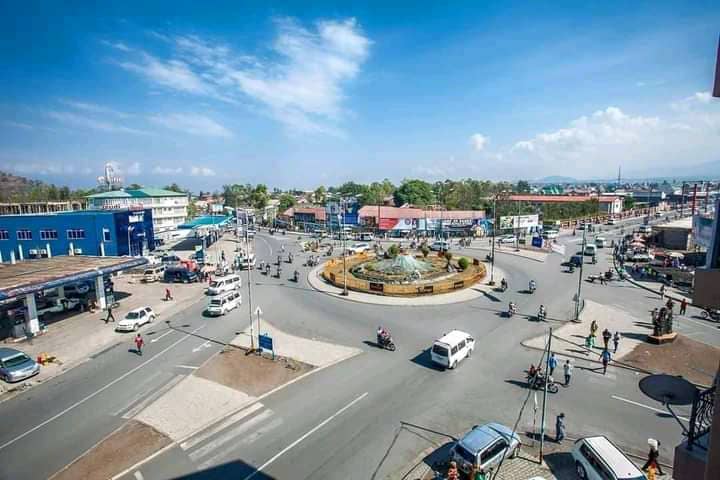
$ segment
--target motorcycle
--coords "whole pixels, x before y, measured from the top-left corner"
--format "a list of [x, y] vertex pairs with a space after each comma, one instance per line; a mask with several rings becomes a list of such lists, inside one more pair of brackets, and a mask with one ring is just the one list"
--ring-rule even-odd
[[268, 276], [270, 275], [270, 272], [271, 268], [269, 263], [265, 265], [265, 275]]
[[545, 321], [546, 317], [546, 310], [539, 310], [537, 316], [537, 320], [540, 321]]
[[377, 338], [377, 342], [376, 342], [379, 347], [390, 351], [395, 351], [396, 347], [393, 341], [391, 336], [389, 335], [383, 337], [383, 336], [378, 335]]
[[[527, 382], [530, 388], [537, 390], [545, 389], [545, 384], [547, 381], [547, 377], [543, 374], [537, 374], [533, 376], [527, 375]], [[553, 393], [558, 393], [559, 389], [558, 385], [551, 379], [547, 384], [547, 388], [548, 392]]]
[[517, 307], [515, 306], [508, 308], [507, 313], [508, 318], [512, 318], [517, 312]]
[[507, 282], [504, 280], [503, 280], [500, 285], [499, 290], [500, 292], [504, 292], [507, 290], [508, 286]]
[[296, 283], [300, 282], [299, 281], [299, 272], [296, 270], [295, 269], [292, 280]]
[[529, 293], [532, 294], [534, 293], [536, 289], [536, 285], [533, 283], [534, 284], [530, 284], [528, 288]]
[[716, 309], [706, 309], [701, 311], [701, 315], [703, 319], [710, 320], [717, 322], [720, 322], [720, 310]]

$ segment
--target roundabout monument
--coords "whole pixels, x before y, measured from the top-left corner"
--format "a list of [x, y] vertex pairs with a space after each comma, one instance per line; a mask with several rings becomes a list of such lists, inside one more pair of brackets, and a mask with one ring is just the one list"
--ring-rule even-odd
[[382, 256], [371, 253], [361, 253], [327, 261], [322, 267], [322, 276], [325, 281], [341, 289], [345, 284], [349, 290], [371, 294], [398, 297], [413, 297], [429, 295], [437, 295], [454, 292], [473, 286], [484, 278], [486, 274], [485, 266], [477, 259], [464, 256], [457, 257], [440, 253], [431, 255], [414, 254], [410, 252], [400, 252], [393, 255], [386, 253]]

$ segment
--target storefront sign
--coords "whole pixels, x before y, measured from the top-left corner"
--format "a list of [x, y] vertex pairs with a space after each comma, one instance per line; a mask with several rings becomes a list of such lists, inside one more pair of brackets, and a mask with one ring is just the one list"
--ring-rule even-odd
[[383, 292], [384, 288], [384, 286], [382, 283], [370, 282], [369, 285], [369, 289], [372, 291], [379, 292]]
[[130, 215], [129, 214], [128, 221], [130, 223], [140, 223], [144, 221], [144, 212], [137, 212], [139, 213], [134, 213]]

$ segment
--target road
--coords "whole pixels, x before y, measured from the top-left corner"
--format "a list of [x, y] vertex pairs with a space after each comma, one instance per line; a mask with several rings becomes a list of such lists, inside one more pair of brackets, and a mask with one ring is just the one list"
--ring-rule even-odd
[[[540, 358], [540, 352], [519, 347], [520, 340], [545, 332], [548, 324], [539, 324], [522, 315], [508, 319], [501, 315], [511, 299], [519, 305], [521, 313], [533, 316], [541, 302], [547, 306], [551, 318], [567, 319], [573, 312], [577, 276], [564, 273], [556, 254], [543, 263], [498, 253], [496, 266], [505, 273], [511, 288], [506, 292], [459, 304], [430, 307], [386, 307], [350, 302], [312, 290], [303, 278], [299, 284], [255, 274], [253, 302], [275, 326], [292, 333], [362, 348], [365, 353], [282, 389], [251, 408], [244, 417], [217, 432], [202, 432], [184, 449], [177, 445], [127, 475], [127, 479], [192, 478], [271, 478], [284, 479], [383, 478], [403, 467], [431, 443], [448, 440], [437, 432], [453, 435], [488, 420], [513, 425], [528, 392], [523, 383], [523, 369]], [[118, 426], [170, 384], [222, 348], [200, 336], [227, 342], [247, 320], [245, 307], [219, 319], [206, 319], [200, 314], [205, 303], [200, 302], [171, 320], [172, 331], [162, 324], [152, 326], [156, 343], [150, 343], [142, 359], [121, 348], [112, 349], [67, 373], [0, 405], [0, 412], [7, 421], [0, 435], [0, 478], [44, 478], [61, 468]], [[549, 418], [562, 411], [566, 413], [569, 435], [606, 434], [621, 445], [644, 451], [648, 436], [661, 439], [666, 460], [681, 437], [679, 426], [654, 409], [662, 408], [642, 395], [637, 388], [638, 374], [624, 369], [611, 369], [606, 377], [583, 368], [580, 360], [571, 386], [550, 397]], [[473, 333], [477, 341], [476, 353], [456, 371], [440, 371], [431, 366], [427, 350], [433, 340], [454, 327]], [[620, 306], [639, 315], [650, 310], [643, 290], [617, 284], [602, 288], [584, 287], [584, 297]], [[260, 234], [256, 238], [258, 260], [275, 260], [280, 244], [296, 250], [296, 237]], [[365, 343], [372, 340], [378, 323], [389, 328], [399, 346], [396, 352], [381, 351]], [[678, 326], [707, 334], [701, 340], [720, 345], [716, 328], [687, 321]], [[531, 277], [539, 282], [535, 295], [521, 293]], [[532, 424], [528, 408], [519, 428], [526, 429]]]

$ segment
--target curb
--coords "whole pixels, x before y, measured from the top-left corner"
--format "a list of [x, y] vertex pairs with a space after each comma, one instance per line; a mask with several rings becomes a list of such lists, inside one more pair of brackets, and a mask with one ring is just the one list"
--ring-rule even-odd
[[[528, 257], [514, 251], [508, 251], [499, 249], [496, 246], [495, 253], [500, 253], [510, 255], [541, 263], [545, 263], [547, 257], [541, 260], [536, 258]], [[475, 247], [472, 246], [464, 248], [471, 249], [487, 251], [491, 251], [491, 247]], [[547, 256], [551, 253], [546, 253]]]
[[[661, 295], [659, 291], [641, 284], [639, 283], [630, 275], [623, 269], [620, 269], [617, 265], [616, 259], [613, 254], [613, 265], [617, 273], [623, 275], [623, 279], [636, 287], [643, 289], [659, 296], [660, 297]], [[666, 297], [680, 303], [682, 299], [669, 294], [665, 294], [665, 298]], [[688, 305], [698, 308], [704, 308], [693, 303], [691, 298]]]

